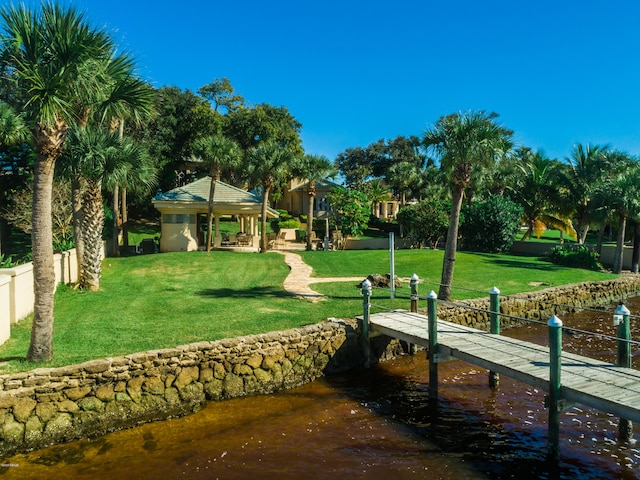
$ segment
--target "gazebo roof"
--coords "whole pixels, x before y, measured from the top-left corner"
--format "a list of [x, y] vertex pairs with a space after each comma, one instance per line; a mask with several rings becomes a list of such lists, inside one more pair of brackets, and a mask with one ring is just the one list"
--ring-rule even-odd
[[[184, 207], [188, 205], [201, 207], [206, 210], [208, 202], [211, 182], [211, 177], [207, 176], [193, 182], [166, 192], [157, 194], [153, 201], [155, 207], [167, 208], [172, 205]], [[248, 211], [260, 212], [262, 203], [262, 198], [252, 193], [233, 186], [221, 181], [217, 181], [213, 201], [215, 210], [231, 213], [240, 213]], [[278, 217], [278, 212], [268, 207], [268, 217]]]
[[[211, 177], [206, 176], [191, 183], [157, 195], [154, 200], [159, 201], [196, 202], [208, 202], [211, 182]], [[217, 180], [214, 197], [214, 203], [252, 203], [261, 204], [263, 199], [252, 193]]]

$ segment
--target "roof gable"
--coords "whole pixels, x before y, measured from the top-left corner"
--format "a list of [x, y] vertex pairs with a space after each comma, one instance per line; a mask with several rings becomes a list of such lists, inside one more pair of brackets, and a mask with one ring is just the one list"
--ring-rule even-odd
[[[157, 195], [153, 200], [160, 201], [189, 202], [208, 202], [211, 182], [211, 177], [207, 176], [188, 184]], [[261, 204], [262, 199], [256, 195], [218, 180], [216, 186], [214, 197], [214, 203], [220, 204], [229, 203], [254, 203]]]

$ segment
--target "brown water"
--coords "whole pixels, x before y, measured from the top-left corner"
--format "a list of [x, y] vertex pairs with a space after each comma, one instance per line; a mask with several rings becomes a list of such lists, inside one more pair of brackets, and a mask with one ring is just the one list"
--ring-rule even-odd
[[[490, 390], [486, 371], [460, 361], [441, 364], [439, 398], [435, 406], [427, 401], [428, 366], [423, 353], [379, 365], [370, 370], [322, 379], [300, 388], [276, 394], [211, 403], [198, 413], [183, 418], [153, 423], [90, 440], [83, 440], [1, 460], [0, 479], [50, 479], [54, 478], [93, 479], [247, 479], [294, 479], [355, 478], [378, 479], [500, 479], [517, 478], [640, 479], [640, 449], [634, 444], [617, 443], [617, 418], [585, 408], [572, 408], [561, 415], [561, 464], [555, 468], [546, 462], [547, 412], [543, 405], [544, 392], [501, 376], [499, 389]], [[585, 334], [565, 334], [565, 348], [609, 361], [616, 361], [613, 342]], [[563, 317], [564, 325], [612, 335], [611, 313], [584, 312]], [[504, 332], [510, 336], [546, 343], [546, 327], [533, 325]], [[633, 321], [632, 338], [640, 338], [640, 321]], [[640, 311], [640, 303], [628, 305], [631, 310]], [[640, 349], [634, 345], [636, 369]]]

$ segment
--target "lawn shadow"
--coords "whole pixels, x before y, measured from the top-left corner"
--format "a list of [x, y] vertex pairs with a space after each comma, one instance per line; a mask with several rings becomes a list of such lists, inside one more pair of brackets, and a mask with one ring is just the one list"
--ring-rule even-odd
[[487, 263], [508, 267], [517, 268], [524, 268], [543, 271], [554, 272], [566, 268], [566, 267], [552, 263], [544, 257], [538, 257], [538, 261], [542, 261], [545, 263], [532, 263], [527, 260], [532, 257], [523, 257], [523, 261], [519, 261], [512, 258], [510, 259], [502, 259], [498, 258], [494, 255], [479, 253], [475, 253], [476, 256], [486, 259]]
[[196, 292], [196, 295], [215, 298], [262, 298], [267, 297], [284, 298], [291, 297], [291, 294], [278, 288], [269, 286], [265, 287], [260, 287], [244, 290], [238, 290], [229, 288], [225, 288], [213, 289], [215, 288], [201, 290]]

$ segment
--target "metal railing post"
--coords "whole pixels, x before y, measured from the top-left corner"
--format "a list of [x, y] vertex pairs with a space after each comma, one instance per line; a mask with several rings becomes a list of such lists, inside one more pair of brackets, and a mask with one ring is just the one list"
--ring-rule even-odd
[[428, 341], [429, 347], [427, 355], [428, 355], [429, 369], [429, 399], [433, 401], [437, 399], [438, 393], [438, 370], [436, 358], [438, 345], [437, 338], [437, 304], [436, 306], [437, 295], [434, 291], [430, 291], [427, 299], [428, 307]]
[[[630, 311], [624, 304], [620, 304], [616, 309], [614, 317], [614, 323], [617, 323], [617, 365], [621, 367], [631, 368], [632, 364], [632, 360], [630, 340], [631, 340], [630, 325]], [[633, 433], [633, 428], [632, 423], [629, 419], [620, 418], [618, 428], [620, 441], [628, 442], [632, 439]]]
[[[500, 292], [498, 288], [494, 286], [490, 292], [490, 333], [495, 334], [500, 334], [500, 321], [499, 317], [500, 307]], [[496, 389], [499, 385], [499, 373], [491, 371], [489, 373], [489, 386]]]
[[562, 335], [562, 321], [554, 315], [548, 320], [548, 326], [550, 357], [549, 396], [548, 409], [549, 407], [548, 442], [548, 455], [549, 459], [558, 462], [560, 457], [559, 450], [559, 431], [560, 419], [559, 415], [560, 411], [561, 375]]
[[372, 291], [372, 287], [371, 282], [366, 278], [361, 285], [362, 290], [361, 291], [363, 298], [363, 310], [362, 333], [362, 347], [365, 364], [365, 368], [369, 368], [371, 361], [369, 334], [370, 332], [370, 309], [371, 305], [370, 302]]

